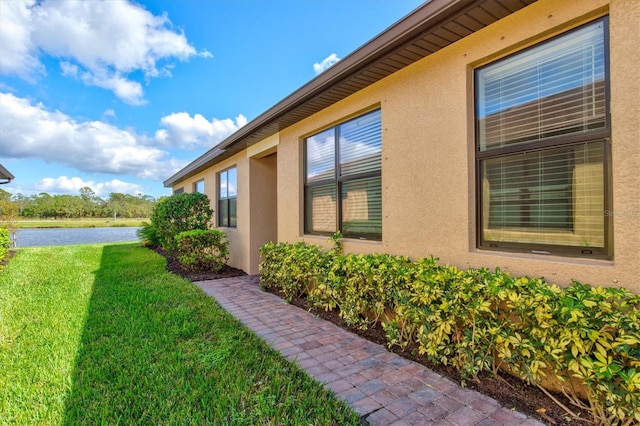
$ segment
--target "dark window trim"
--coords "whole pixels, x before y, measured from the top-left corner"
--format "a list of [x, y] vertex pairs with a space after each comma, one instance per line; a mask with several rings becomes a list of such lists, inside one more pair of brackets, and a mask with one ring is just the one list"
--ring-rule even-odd
[[[342, 228], [342, 217], [343, 213], [342, 198], [342, 188], [344, 183], [375, 177], [381, 177], [381, 167], [379, 170], [356, 174], [348, 176], [342, 176], [340, 157], [341, 153], [339, 148], [340, 136], [340, 126], [351, 121], [376, 111], [382, 111], [379, 106], [369, 110], [363, 111], [342, 121], [337, 122], [330, 126], [319, 130], [303, 138], [303, 166], [304, 179], [303, 183], [304, 187], [303, 194], [303, 230], [305, 235], [331, 236], [334, 232], [311, 231], [308, 226], [310, 222], [310, 217], [311, 211], [307, 208], [308, 188], [321, 185], [325, 185], [329, 183], [336, 185], [336, 222], [337, 230], [340, 230], [345, 238], [362, 239], [367, 240], [378, 241], [382, 241], [382, 233], [378, 234], [362, 233], [353, 233], [345, 232]], [[334, 177], [330, 179], [324, 179], [320, 181], [307, 182], [307, 139], [312, 136], [328, 130], [333, 130], [334, 134], [334, 153], [335, 151]]]
[[569, 146], [586, 142], [606, 139], [610, 137], [610, 129], [606, 129], [578, 135], [560, 136], [556, 136], [552, 138], [543, 139], [521, 144], [511, 145], [484, 151], [476, 150], [476, 159], [484, 159], [495, 158], [518, 153], [527, 152], [543, 151], [551, 148], [555, 148], [565, 146]]
[[[220, 188], [221, 181], [220, 179], [223, 173], [227, 173], [227, 183], [228, 181], [228, 172], [233, 169], [236, 169], [236, 181], [237, 179], [237, 165], [234, 165], [218, 172], [217, 175], [217, 206], [216, 204], [217, 212], [216, 216], [217, 222], [217, 226], [225, 228], [237, 228], [237, 210], [236, 213], [236, 224], [232, 225], [231, 217], [232, 219], [231, 210], [231, 200], [236, 200], [236, 210], [237, 208], [237, 192], [235, 197], [228, 197], [222, 198], [221, 193], [221, 186]], [[223, 225], [222, 214], [222, 210], [220, 207], [222, 202], [225, 202], [227, 205], [226, 211], [227, 215], [226, 221], [227, 225]]]
[[193, 182], [193, 192], [201, 192], [199, 191], [198, 190], [198, 184], [201, 183], [202, 183], [203, 187], [203, 189], [202, 193], [204, 194], [204, 189], [205, 179], [203, 178], [197, 181]]
[[[613, 228], [612, 217], [604, 215], [604, 244], [603, 248], [544, 244], [487, 241], [483, 240], [483, 220], [482, 209], [484, 204], [482, 182], [483, 171], [481, 165], [483, 160], [519, 153], [538, 151], [554, 148], [566, 147], [601, 141], [603, 145], [604, 210], [610, 209], [612, 204], [611, 129], [610, 95], [610, 59], [609, 16], [603, 16], [550, 38], [541, 41], [533, 45], [486, 64], [473, 70], [474, 98], [474, 121], [475, 181], [476, 202], [475, 209], [476, 231], [476, 247], [481, 250], [564, 256], [612, 260], [614, 255], [613, 246]], [[477, 82], [479, 71], [486, 67], [520, 54], [558, 38], [566, 36], [598, 21], [602, 21], [603, 27], [604, 59], [605, 73], [605, 129], [566, 136], [555, 136], [530, 142], [505, 146], [482, 151], [480, 149], [480, 132], [478, 116], [479, 86]]]

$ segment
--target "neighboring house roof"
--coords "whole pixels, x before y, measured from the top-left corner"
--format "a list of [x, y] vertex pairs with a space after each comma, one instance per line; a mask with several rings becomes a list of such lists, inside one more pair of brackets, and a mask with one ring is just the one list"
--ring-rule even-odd
[[0, 164], [0, 184], [5, 184], [9, 183], [15, 178], [5, 167]]
[[422, 5], [405, 17], [275, 105], [169, 178], [164, 181], [164, 186], [169, 187], [183, 179], [190, 177], [264, 139], [312, 115], [411, 64], [531, 4], [537, 0], [431, 0]]

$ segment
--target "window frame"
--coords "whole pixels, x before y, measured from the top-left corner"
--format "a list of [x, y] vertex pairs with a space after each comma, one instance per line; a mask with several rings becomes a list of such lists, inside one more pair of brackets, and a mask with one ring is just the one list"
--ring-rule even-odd
[[[303, 148], [303, 231], [305, 235], [315, 235], [330, 236], [339, 230], [345, 238], [352, 238], [364, 240], [378, 241], [382, 241], [382, 228], [380, 234], [368, 233], [345, 232], [343, 225], [343, 217], [344, 209], [342, 197], [342, 192], [344, 185], [349, 183], [378, 177], [381, 181], [382, 175], [382, 159], [379, 170], [363, 172], [347, 176], [342, 176], [341, 170], [340, 127], [345, 124], [359, 119], [375, 112], [380, 112], [380, 126], [382, 130], [382, 118], [380, 106], [360, 113], [356, 115], [325, 128], [323, 128], [303, 138], [302, 142]], [[308, 172], [307, 168], [308, 164], [308, 155], [307, 142], [309, 138], [327, 131], [333, 129], [334, 147], [334, 170], [332, 178], [318, 181], [308, 182]], [[308, 189], [326, 184], [331, 183], [335, 184], [336, 208], [336, 229], [332, 232], [314, 231], [310, 229], [311, 216], [312, 210], [308, 208]], [[381, 144], [380, 152], [382, 152], [382, 131], [380, 136]], [[382, 211], [382, 199], [380, 203]], [[380, 185], [382, 193], [382, 182]]]
[[[216, 218], [218, 227], [231, 228], [237, 228], [237, 180], [238, 176], [237, 169], [237, 164], [217, 173], [217, 203], [216, 207], [217, 211]], [[222, 176], [226, 174], [227, 184], [229, 181], [228, 172], [235, 169], [236, 183], [236, 194], [232, 197], [227, 196], [223, 197], [221, 188]], [[227, 214], [226, 221], [226, 225], [222, 216], [223, 210], [221, 207], [222, 203], [226, 203], [226, 210]], [[236, 208], [235, 215], [232, 215], [231, 209], [231, 205], [234, 199]], [[234, 223], [231, 221], [235, 218]]]
[[[193, 192], [196, 193], [200, 193], [205, 194], [205, 179], [203, 178], [193, 183]], [[201, 183], [202, 187], [202, 190], [200, 191], [198, 187]]]
[[[541, 41], [531, 46], [473, 69], [472, 73], [474, 89], [474, 151], [476, 198], [476, 247], [481, 250], [515, 252], [613, 260], [613, 244], [612, 221], [605, 213], [612, 205], [611, 137], [610, 90], [610, 61], [609, 20], [608, 16], [603, 16], [550, 38]], [[480, 94], [479, 71], [485, 68], [518, 55], [575, 32], [600, 21], [603, 26], [604, 71], [604, 128], [580, 133], [571, 133], [567, 135], [556, 135], [540, 139], [532, 139], [525, 142], [519, 142], [481, 151], [479, 105]], [[603, 191], [603, 247], [595, 247], [523, 242], [494, 241], [484, 238], [484, 221], [483, 208], [485, 204], [483, 189], [483, 162], [490, 159], [503, 158], [516, 154], [550, 151], [557, 148], [569, 148], [594, 143], [602, 143]]]

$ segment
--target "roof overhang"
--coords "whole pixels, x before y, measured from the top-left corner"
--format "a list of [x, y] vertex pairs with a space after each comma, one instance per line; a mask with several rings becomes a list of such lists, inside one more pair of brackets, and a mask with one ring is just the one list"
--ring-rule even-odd
[[192, 176], [268, 137], [314, 114], [405, 67], [410, 65], [475, 32], [535, 2], [537, 0], [431, 0], [422, 5], [371, 40], [263, 113], [194, 161], [163, 182], [164, 186], [169, 187], [182, 180]]
[[0, 184], [5, 184], [9, 183], [15, 178], [5, 167], [0, 164]]

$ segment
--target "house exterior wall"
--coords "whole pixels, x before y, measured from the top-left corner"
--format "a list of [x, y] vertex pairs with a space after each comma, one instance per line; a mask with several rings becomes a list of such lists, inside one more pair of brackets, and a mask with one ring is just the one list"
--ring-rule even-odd
[[260, 260], [259, 249], [264, 243], [277, 240], [277, 188], [276, 184], [277, 166], [277, 154], [274, 153], [260, 158], [249, 158], [250, 169], [250, 250], [246, 255], [248, 259], [248, 267], [244, 270], [251, 274], [257, 274]]
[[[640, 11], [635, 0], [585, 0], [574, 2], [559, 0], [541, 0], [443, 49], [280, 132], [278, 151], [278, 240], [292, 242], [303, 240], [328, 247], [327, 236], [304, 235], [303, 170], [303, 141], [305, 137], [374, 108], [382, 108], [382, 241], [344, 240], [345, 251], [360, 253], [381, 252], [408, 255], [414, 258], [435, 255], [443, 262], [463, 267], [499, 267], [516, 275], [543, 276], [550, 282], [566, 285], [573, 279], [594, 285], [621, 286], [640, 293], [640, 154], [639, 65]], [[613, 203], [611, 211], [602, 213], [613, 216], [613, 260], [605, 260], [480, 250], [476, 248], [476, 198], [473, 70], [479, 67], [605, 15], [609, 15], [612, 172]]]
[[237, 167], [237, 227], [218, 227], [218, 229], [226, 233], [229, 241], [229, 249], [230, 255], [228, 265], [246, 271], [250, 271], [250, 216], [248, 207], [250, 202], [249, 159], [243, 151], [230, 158], [225, 160], [198, 174], [174, 184], [173, 188], [183, 187], [185, 193], [192, 193], [194, 189], [194, 184], [200, 180], [204, 179], [205, 194], [209, 197], [211, 207], [214, 211], [213, 223], [217, 225], [217, 202], [219, 194], [218, 179], [218, 173], [233, 167]]
[[278, 136], [275, 135], [213, 166], [198, 174], [173, 184], [173, 188], [184, 188], [185, 193], [194, 193], [196, 181], [204, 180], [204, 191], [210, 201], [210, 206], [214, 210], [213, 224], [217, 226], [217, 203], [219, 195], [218, 173], [237, 166], [237, 227], [216, 227], [228, 235], [230, 256], [227, 264], [251, 274], [257, 274], [260, 260], [259, 249], [265, 242], [277, 240], [277, 189], [276, 185]]

